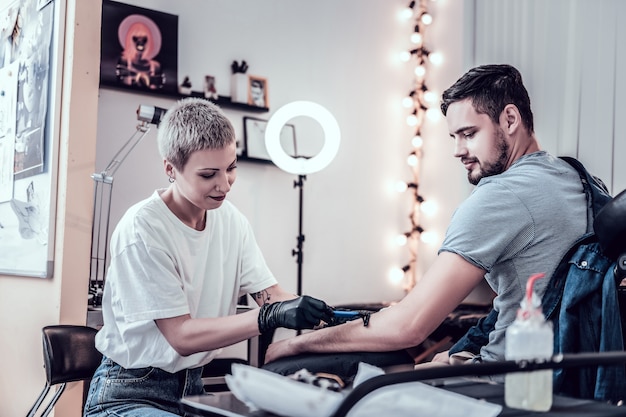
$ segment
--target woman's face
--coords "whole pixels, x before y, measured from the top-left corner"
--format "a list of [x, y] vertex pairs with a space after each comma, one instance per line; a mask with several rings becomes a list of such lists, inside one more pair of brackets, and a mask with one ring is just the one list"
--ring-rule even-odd
[[237, 158], [235, 141], [221, 149], [206, 149], [193, 152], [182, 170], [176, 172], [176, 186], [182, 196], [195, 206], [204, 210], [216, 209], [222, 205], [236, 178]]

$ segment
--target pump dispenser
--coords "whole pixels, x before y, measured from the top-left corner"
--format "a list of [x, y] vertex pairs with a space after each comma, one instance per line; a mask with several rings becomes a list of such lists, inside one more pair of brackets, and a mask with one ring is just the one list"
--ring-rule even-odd
[[[510, 360], [516, 360], [532, 359], [536, 360], [549, 359], [553, 356], [553, 334], [552, 323], [545, 320], [539, 299], [533, 292], [533, 286], [536, 280], [544, 277], [544, 273], [531, 276], [527, 282], [525, 299], [521, 303], [521, 307], [518, 311], [516, 319], [506, 330], [505, 351], [505, 359]], [[552, 390], [553, 374], [551, 369], [528, 372], [518, 372], [510, 373], [505, 376], [505, 403], [508, 407], [536, 411], [548, 411], [552, 404]]]

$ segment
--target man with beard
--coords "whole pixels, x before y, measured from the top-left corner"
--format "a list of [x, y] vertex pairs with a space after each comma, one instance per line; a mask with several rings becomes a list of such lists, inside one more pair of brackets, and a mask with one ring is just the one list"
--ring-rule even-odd
[[[541, 150], [534, 132], [530, 100], [519, 71], [508, 65], [487, 65], [471, 69], [443, 93], [441, 108], [446, 118], [454, 146], [454, 154], [466, 168], [469, 182], [476, 186], [472, 193], [455, 211], [436, 260], [408, 295], [397, 304], [371, 315], [368, 326], [364, 326], [360, 320], [326, 328], [272, 344], [267, 352], [266, 363], [281, 357], [304, 353], [376, 351], [391, 351], [416, 346], [423, 342], [484, 278], [495, 292], [493, 307], [498, 314], [494, 330], [490, 333], [488, 342], [472, 360], [495, 361], [504, 359], [505, 330], [514, 320], [530, 276], [538, 272], [550, 277], [565, 252], [586, 231], [587, 219], [586, 199], [577, 171], [566, 162]], [[546, 290], [547, 278], [536, 282], [535, 291], [540, 298]], [[436, 362], [450, 362], [449, 355], [445, 352], [434, 357]]]

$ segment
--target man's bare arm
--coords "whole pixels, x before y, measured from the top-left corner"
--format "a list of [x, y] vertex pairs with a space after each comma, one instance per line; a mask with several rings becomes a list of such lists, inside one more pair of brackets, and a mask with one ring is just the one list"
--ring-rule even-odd
[[303, 353], [367, 351], [391, 351], [416, 346], [423, 342], [439, 325], [483, 279], [485, 271], [471, 264], [458, 255], [446, 252], [442, 252], [432, 266], [413, 289], [401, 302], [372, 315], [367, 328], [359, 319], [342, 325], [315, 331], [270, 345], [266, 357], [268, 362], [280, 357]]

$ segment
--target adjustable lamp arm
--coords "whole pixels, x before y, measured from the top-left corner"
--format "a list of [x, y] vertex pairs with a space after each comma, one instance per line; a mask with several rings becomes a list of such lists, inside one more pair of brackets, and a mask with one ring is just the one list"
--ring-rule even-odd
[[149, 131], [151, 126], [146, 121], [142, 121], [137, 125], [136, 130], [120, 149], [117, 152], [113, 157], [104, 170], [99, 173], [92, 174], [92, 178], [96, 181], [100, 182], [113, 183], [113, 176], [117, 170], [132, 151], [141, 141]]
[[137, 118], [139, 122], [135, 131], [113, 157], [104, 170], [91, 176], [95, 182], [92, 231], [90, 274], [90, 288], [91, 304], [97, 308], [101, 303], [102, 292], [106, 275], [111, 203], [113, 180], [113, 176], [133, 149], [139, 144], [149, 131], [153, 124], [158, 126], [166, 110], [155, 106], [140, 105], [137, 110]]
[[96, 181], [110, 183], [113, 181], [113, 175], [132, 151], [142, 140], [150, 130], [152, 124], [158, 125], [162, 117], [166, 110], [155, 106], [140, 105], [137, 110], [137, 118], [139, 121], [136, 130], [120, 149], [116, 153], [103, 171], [99, 173], [94, 173], [91, 177]]

